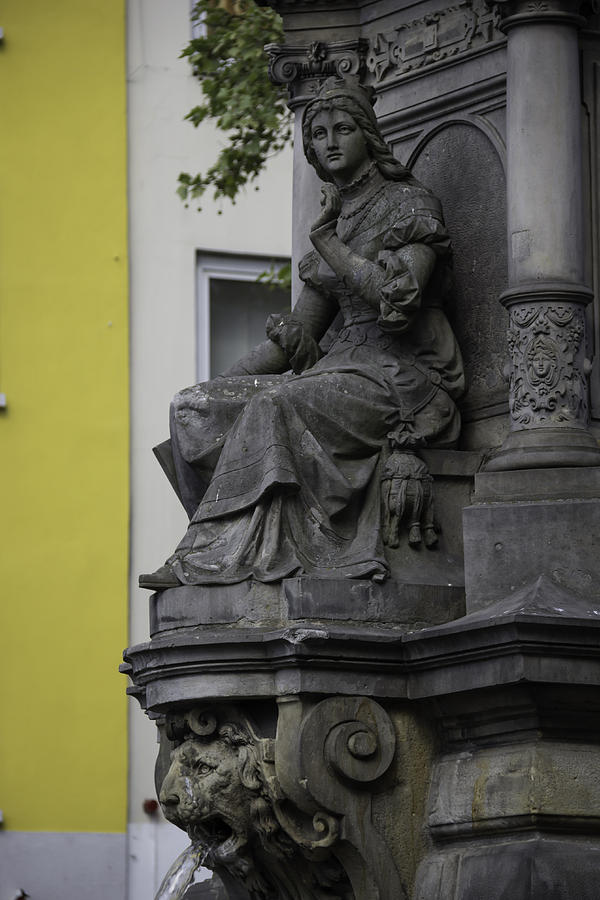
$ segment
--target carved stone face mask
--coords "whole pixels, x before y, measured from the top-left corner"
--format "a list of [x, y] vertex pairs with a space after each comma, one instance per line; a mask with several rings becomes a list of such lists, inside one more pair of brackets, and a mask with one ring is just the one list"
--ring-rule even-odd
[[323, 169], [330, 174], [336, 183], [341, 184], [351, 181], [370, 158], [367, 143], [362, 131], [352, 117], [345, 111], [333, 108], [318, 113], [313, 120], [311, 129], [312, 145], [318, 161]]

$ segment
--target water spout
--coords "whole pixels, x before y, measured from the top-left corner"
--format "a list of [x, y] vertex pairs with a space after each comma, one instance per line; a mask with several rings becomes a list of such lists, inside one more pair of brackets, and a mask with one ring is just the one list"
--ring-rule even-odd
[[155, 900], [181, 900], [187, 889], [192, 882], [196, 872], [204, 862], [209, 854], [210, 848], [201, 843], [197, 842], [191, 844], [175, 860], [166, 874], [156, 895]]

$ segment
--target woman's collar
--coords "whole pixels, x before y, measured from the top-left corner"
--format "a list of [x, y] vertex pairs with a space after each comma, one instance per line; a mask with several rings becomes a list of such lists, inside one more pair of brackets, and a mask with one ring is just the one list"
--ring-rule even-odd
[[367, 184], [379, 173], [376, 162], [372, 161], [369, 167], [360, 175], [345, 185], [339, 187], [339, 192], [343, 201], [352, 200], [362, 193]]

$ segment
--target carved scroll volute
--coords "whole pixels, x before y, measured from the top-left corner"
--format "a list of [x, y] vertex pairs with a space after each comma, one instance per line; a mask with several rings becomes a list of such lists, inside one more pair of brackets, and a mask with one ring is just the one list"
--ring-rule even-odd
[[[338, 776], [355, 785], [364, 785], [376, 781], [389, 769], [395, 754], [395, 734], [389, 717], [382, 707], [368, 698], [333, 698], [318, 705], [304, 723], [303, 732], [305, 764], [310, 760], [311, 745], [314, 741], [315, 733], [330, 725], [323, 749], [325, 759]], [[331, 727], [331, 712], [343, 715], [344, 719]]]
[[307, 710], [299, 700], [281, 703], [276, 752], [276, 767], [281, 785], [299, 807], [308, 812], [323, 809], [341, 818], [340, 839], [331, 847], [350, 879], [356, 900], [382, 900], [390, 896], [401, 900], [407, 896], [388, 845], [373, 825], [371, 813], [372, 793], [378, 780], [388, 771], [396, 752], [394, 730], [390, 718], [382, 707], [371, 699], [362, 697], [331, 697]]
[[332, 75], [343, 77], [350, 75], [363, 75], [368, 44], [365, 39], [360, 38], [356, 40], [327, 42], [319, 41], [304, 45], [286, 45], [269, 44], [264, 46], [269, 58], [269, 76], [273, 83], [287, 85], [290, 95], [290, 108], [294, 108], [304, 103], [315, 94], [320, 83], [326, 78]]

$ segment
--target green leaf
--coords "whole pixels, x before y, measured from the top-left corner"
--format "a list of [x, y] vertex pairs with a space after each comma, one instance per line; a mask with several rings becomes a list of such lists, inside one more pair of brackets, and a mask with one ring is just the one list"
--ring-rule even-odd
[[292, 277], [291, 262], [287, 262], [282, 267], [276, 267], [273, 262], [269, 269], [263, 272], [258, 276], [257, 281], [261, 282], [272, 288], [283, 288], [291, 291], [291, 281]]
[[253, 0], [238, 0], [236, 15], [217, 5], [214, 0], [198, 0], [192, 11], [192, 20], [204, 22], [206, 34], [189, 42], [180, 55], [188, 59], [200, 84], [204, 100], [184, 117], [196, 127], [209, 116], [227, 135], [227, 142], [214, 162], [203, 175], [180, 174], [177, 193], [184, 200], [202, 195], [206, 189], [212, 189], [215, 201], [227, 197], [233, 201], [244, 186], [258, 177], [270, 156], [282, 150], [291, 139], [292, 133], [291, 115], [286, 105], [287, 93], [283, 87], [270, 84], [267, 73], [267, 61], [262, 47], [267, 43], [283, 43], [283, 31], [281, 19], [273, 10], [256, 6]]

